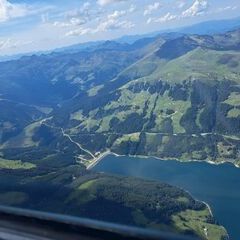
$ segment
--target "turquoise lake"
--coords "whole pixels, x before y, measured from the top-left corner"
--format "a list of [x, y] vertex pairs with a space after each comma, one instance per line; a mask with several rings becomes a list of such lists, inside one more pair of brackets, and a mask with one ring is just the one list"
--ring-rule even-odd
[[123, 156], [117, 157], [113, 155], [109, 155], [96, 165], [93, 170], [107, 173], [144, 178], [168, 183], [172, 185], [180, 187], [190, 192], [197, 199], [207, 202], [210, 206], [217, 221], [227, 229], [231, 240], [236, 240], [240, 239], [240, 169], [235, 167], [231, 164], [213, 165], [203, 162], [192, 162], [184, 163], [172, 160], [164, 161], [152, 158], [143, 158]]

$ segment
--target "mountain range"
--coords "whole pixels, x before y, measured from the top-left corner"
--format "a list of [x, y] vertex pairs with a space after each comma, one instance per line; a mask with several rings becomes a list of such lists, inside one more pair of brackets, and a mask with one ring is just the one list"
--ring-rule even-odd
[[[154, 225], [158, 214], [163, 221], [163, 225], [157, 222], [158, 227], [168, 226], [170, 230], [193, 234], [205, 239], [197, 226], [191, 224], [186, 227], [173, 221], [188, 221], [189, 215], [182, 217], [181, 212], [188, 210], [199, 212], [204, 211], [204, 218], [198, 221], [218, 229], [219, 234], [210, 239], [226, 239], [226, 232], [214, 222], [205, 206], [196, 201], [179, 189], [135, 179], [132, 180], [94, 173], [88, 169], [106, 153], [110, 152], [121, 155], [152, 156], [163, 159], [175, 159], [183, 161], [210, 161], [214, 163], [230, 162], [240, 167], [240, 28], [227, 32], [208, 35], [180, 33], [176, 34], [170, 33], [139, 39], [133, 43], [108, 41], [76, 51], [66, 51], [40, 55], [26, 56], [19, 59], [0, 63], [0, 105], [2, 110], [0, 114], [0, 138], [1, 178], [14, 191], [6, 192], [7, 186], [0, 189], [5, 195], [0, 201], [4, 202], [12, 194], [20, 194], [22, 201], [12, 204], [43, 209], [43, 200], [34, 198], [30, 193], [35, 185], [45, 188], [48, 181], [54, 189], [53, 200], [46, 196], [50, 203], [47, 209], [54, 209], [53, 205], [57, 198], [63, 199], [69, 206], [66, 212], [71, 213], [77, 210], [79, 214], [107, 220], [111, 219], [113, 208], [125, 206], [124, 210], [131, 209], [132, 215], [124, 218], [139, 225]], [[150, 204], [147, 209], [141, 208], [146, 200], [139, 201], [140, 190], [136, 187], [139, 183], [142, 188], [152, 186], [149, 198], [155, 203], [154, 194], [159, 191], [159, 199], [167, 192], [169, 196], [164, 200], [164, 205], [170, 199], [180, 199], [177, 203], [173, 201], [175, 211], [171, 213], [170, 208], [157, 210]], [[100, 200], [111, 209], [108, 216], [96, 209]], [[122, 184], [115, 194], [110, 194], [115, 181]], [[59, 193], [61, 184], [65, 186], [67, 192]], [[133, 189], [135, 195], [129, 198], [128, 192]], [[62, 208], [60, 201], [55, 207], [56, 211]], [[137, 201], [139, 212], [131, 202]], [[84, 205], [89, 211], [79, 210]], [[126, 185], [127, 180], [131, 182], [130, 188]], [[88, 209], [95, 209], [96, 215]], [[11, 180], [10, 173], [15, 175]]]
[[[213, 20], [205, 22], [196, 23], [196, 24], [179, 28], [167, 29], [159, 31], [148, 33], [137, 35], [126, 35], [114, 40], [115, 42], [132, 44], [138, 40], [145, 38], [152, 38], [161, 35], [170, 34], [168, 33], [175, 34], [208, 34], [210, 35], [228, 31], [234, 30], [240, 27], [240, 17], [235, 18], [218, 20]], [[34, 54], [37, 55], [48, 54], [52, 52], [77, 52], [86, 49], [88, 49], [94, 46], [98, 46], [102, 44], [104, 40], [99, 41], [87, 42], [59, 48], [52, 50], [44, 51], [40, 51], [25, 53], [13, 55], [0, 56], [0, 62], [18, 59], [24, 56], [30, 56]]]
[[[240, 37], [240, 29], [230, 32], [213, 36], [203, 35], [185, 35], [178, 37], [159, 37], [139, 40], [133, 44], [122, 44], [108, 41], [97, 47], [76, 53], [55, 53], [48, 55], [25, 57], [15, 61], [0, 63], [1, 106], [7, 110], [1, 113], [1, 137], [0, 142], [3, 149], [14, 147], [28, 147], [39, 146], [46, 136], [41, 136], [41, 131], [43, 119], [47, 118], [45, 126], [50, 132], [54, 130], [57, 136], [61, 128], [73, 139], [94, 154], [110, 150], [116, 154], [139, 155], [148, 155], [166, 159], [211, 161], [216, 163], [227, 161], [239, 165], [240, 93], [239, 83]], [[87, 158], [91, 157], [87, 152], [83, 152]]]

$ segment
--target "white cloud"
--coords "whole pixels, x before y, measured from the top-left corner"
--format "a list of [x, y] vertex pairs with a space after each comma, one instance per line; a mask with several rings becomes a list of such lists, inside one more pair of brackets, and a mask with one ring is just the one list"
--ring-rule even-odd
[[186, 6], [186, 2], [184, 1], [180, 1], [178, 2], [177, 3], [177, 8], [181, 9]]
[[152, 14], [152, 12], [159, 9], [161, 5], [160, 6], [160, 2], [156, 2], [147, 6], [144, 12], [144, 16]]
[[66, 37], [71, 36], [79, 36], [87, 34], [92, 32], [92, 29], [88, 28], [80, 28], [78, 29], [77, 29], [70, 31], [65, 34]]
[[131, 12], [131, 9], [127, 10], [123, 10], [119, 11], [117, 10], [107, 16], [106, 20], [100, 23], [96, 29], [95, 32], [102, 32], [110, 30], [123, 29], [129, 29], [134, 27], [136, 25], [131, 22], [126, 20], [120, 20], [120, 18], [126, 15], [130, 12]]
[[128, 11], [130, 12], [128, 13], [133, 13], [137, 8], [135, 5], [131, 5]]
[[16, 40], [9, 38], [1, 40], [0, 41], [0, 50], [11, 49], [15, 49], [19, 47], [28, 46], [34, 42], [30, 41]]
[[110, 13], [107, 18], [110, 19], [116, 19], [121, 17], [125, 15], [126, 15], [127, 11], [121, 10], [123, 11], [119, 11], [118, 10], [114, 11], [111, 15]]
[[94, 32], [104, 32], [110, 30], [125, 29], [129, 29], [134, 27], [136, 25], [132, 23], [132, 22], [124, 20], [122, 21], [120, 21], [116, 19], [109, 19], [104, 22], [100, 24], [99, 25]]
[[48, 23], [49, 19], [49, 14], [47, 13], [45, 13], [41, 15], [41, 21], [43, 24]]
[[89, 14], [90, 9], [91, 5], [89, 2], [85, 2], [80, 8], [68, 11], [65, 13], [66, 17], [76, 17]]
[[204, 14], [205, 12], [208, 8], [208, 2], [205, 0], [195, 0], [195, 1], [192, 5], [192, 6], [185, 10], [182, 14], [183, 17], [189, 17], [198, 16]]
[[42, 20], [42, 23], [46, 23], [48, 20], [48, 12], [54, 9], [54, 6], [48, 5], [43, 6], [35, 5], [22, 4], [16, 3], [12, 3], [8, 0], [0, 0], [0, 23], [3, 22], [4, 22], [17, 18], [31, 16], [35, 15], [40, 17], [39, 18]]
[[98, 2], [97, 0], [98, 4], [102, 6], [114, 3], [128, 1], [126, 0], [98, 0]]
[[108, 15], [106, 20], [100, 23], [95, 30], [95, 32], [102, 32], [110, 30], [123, 29], [129, 29], [135, 26], [134, 25], [132, 22], [124, 20], [120, 20], [120, 18], [128, 13], [128, 11], [127, 11], [121, 10], [123, 11], [115, 11], [111, 14]]
[[156, 23], [162, 23], [178, 19], [179, 17], [176, 15], [174, 15], [168, 12], [167, 14], [161, 17], [157, 18], [150, 18], [147, 20], [147, 24], [149, 24], [153, 22]]
[[133, 28], [136, 25], [130, 21], [126, 20], [121, 20], [121, 18], [130, 12], [130, 8], [129, 10], [120, 10], [122, 11], [117, 10], [110, 14], [105, 17], [105, 21], [103, 18], [99, 25], [94, 28], [85, 28], [81, 27], [77, 29], [73, 30], [70, 31], [65, 34], [65, 36], [79, 36], [87, 34], [93, 34], [101, 32], [105, 32], [110, 30], [127, 29]]
[[154, 20], [153, 18], [148, 18], [147, 23], [148, 24], [152, 23]]
[[113, 19], [117, 19], [129, 14], [133, 13], [136, 9], [136, 6], [132, 4], [128, 9], [124, 10], [116, 10], [106, 16], [106, 12], [101, 8], [97, 8], [91, 7], [91, 3], [87, 2], [83, 4], [81, 8], [72, 10], [64, 13], [66, 19], [62, 20], [58, 20], [52, 23], [54, 25], [52, 26], [63, 27], [72, 27], [81, 26], [88, 23], [93, 20], [96, 21], [101, 21], [102, 23], [102, 27], [108, 21], [110, 25], [111, 20], [113, 23]]
[[27, 5], [23, 4], [13, 4], [6, 0], [0, 0], [0, 22], [4, 22], [14, 18], [22, 17], [28, 14], [29, 13], [29, 9]]
[[239, 7], [235, 6], [225, 6], [227, 7], [222, 7], [217, 9], [214, 11], [212, 12], [215, 13], [220, 13], [226, 11], [235, 10]]
[[[66, 36], [79, 36], [87, 34], [94, 34], [113, 30], [122, 29], [129, 29], [134, 27], [135, 25], [134, 23], [126, 19], [123, 19], [123, 17], [129, 14], [131, 14], [136, 10], [136, 6], [132, 4], [128, 9], [122, 10], [116, 10], [106, 15], [104, 11], [100, 12], [97, 19], [96, 17], [92, 18], [91, 14], [87, 7], [84, 11], [71, 12], [71, 14], [67, 14], [67, 16], [71, 16], [71, 18], [67, 20], [69, 21], [59, 22], [57, 21], [53, 23], [55, 26], [66, 27], [77, 27], [78, 25], [78, 28], [72, 29], [68, 31], [65, 35]], [[88, 22], [93, 18], [95, 27], [93, 26], [89, 27], [89, 25], [93, 25], [94, 24]], [[86, 24], [87, 28], [82, 26]], [[82, 14], [79, 13], [81, 12]]]
[[5, 49], [3, 48], [7, 48], [6, 47], [9, 43], [10, 39], [5, 39], [7, 40], [0, 40], [0, 50]]
[[84, 18], [72, 18], [68, 20], [69, 21], [63, 22], [56, 21], [52, 24], [55, 26], [60, 27], [65, 27], [78, 26], [83, 25], [88, 21]]
[[125, 21], [127, 20], [119, 21], [118, 19], [110, 18], [112, 19], [107, 19], [106, 21], [101, 23], [95, 28], [85, 28], [81, 27], [77, 29], [73, 30], [70, 31], [65, 34], [66, 37], [73, 36], [81, 36], [87, 34], [95, 34], [101, 32], [105, 32], [110, 30], [127, 29], [133, 28], [136, 25], [130, 21]]
[[[195, 0], [193, 4], [179, 15], [175, 15], [170, 13], [171, 12], [166, 13], [165, 15], [158, 18], [151, 18], [153, 17], [148, 18], [147, 23], [147, 24], [154, 23], [163, 23], [171, 21], [188, 17], [192, 17], [201, 15], [205, 13], [208, 8], [208, 4], [207, 0]], [[186, 2], [182, 1], [179, 1], [177, 6], [178, 8], [182, 8], [185, 6]]]
[[177, 19], [177, 16], [176, 15], [172, 15], [172, 14], [168, 12], [167, 14], [162, 17], [156, 19], [155, 22], [164, 22], [171, 21]]
[[90, 8], [91, 4], [89, 2], [85, 2], [81, 7], [81, 8], [68, 11], [63, 14], [65, 16], [65, 20], [53, 22], [53, 25], [59, 27], [65, 27], [78, 26], [83, 25], [89, 22], [93, 19], [97, 18], [97, 17], [99, 14], [100, 13], [95, 10]]
[[82, 7], [84, 9], [89, 9], [90, 5], [91, 6], [90, 2], [85, 2]]

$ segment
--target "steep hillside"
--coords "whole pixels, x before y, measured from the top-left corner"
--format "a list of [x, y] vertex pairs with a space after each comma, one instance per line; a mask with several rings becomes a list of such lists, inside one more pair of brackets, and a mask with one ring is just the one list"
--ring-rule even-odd
[[[205, 35], [181, 35], [139, 40], [133, 44], [122, 44], [108, 41], [85, 51], [74, 53], [62, 53], [38, 56], [26, 57], [16, 61], [5, 62], [0, 64], [0, 90], [2, 107], [7, 109], [1, 119], [1, 148], [6, 149], [14, 147], [38, 147], [56, 140], [50, 137], [47, 129], [51, 129], [64, 139], [68, 138], [75, 147], [80, 145], [81, 154], [80, 161], [87, 164], [102, 152], [111, 151], [120, 154], [143, 155], [150, 155], [167, 159], [171, 158], [183, 160], [206, 160], [215, 162], [230, 161], [238, 166], [240, 159], [240, 86], [240, 30], [235, 30], [227, 33], [209, 36]], [[43, 138], [49, 139], [44, 143]]]
[[[2, 148], [39, 146], [40, 138], [44, 138], [47, 133], [41, 129], [42, 124], [48, 128], [52, 128], [61, 136], [63, 130], [72, 141], [81, 145], [86, 151], [82, 151], [84, 165], [96, 154], [110, 150], [119, 154], [144, 155], [151, 155], [162, 158], [171, 158], [185, 160], [205, 160], [217, 162], [230, 161], [237, 165], [239, 161], [240, 117], [240, 51], [240, 31], [236, 30], [228, 33], [210, 36], [190, 35], [163, 38], [140, 40], [132, 45], [108, 42], [84, 52], [68, 54], [55, 54], [37, 57], [27, 57], [18, 61], [8, 62], [0, 64], [1, 75], [0, 80], [2, 98], [26, 103], [31, 102], [28, 108], [33, 108], [32, 103], [38, 113], [32, 112], [30, 116], [22, 119], [20, 127], [15, 117], [10, 120], [2, 118]], [[18, 109], [14, 107], [14, 112], [19, 113]], [[6, 104], [2, 99], [1, 103]]]
[[77, 97], [65, 102], [62, 108], [56, 110], [51, 123], [65, 128], [67, 132], [76, 141], [95, 153], [104, 151], [108, 149], [119, 154], [144, 155], [150, 155], [162, 158], [171, 158], [185, 160], [206, 160], [215, 162], [230, 161], [237, 165], [240, 159], [239, 151], [240, 147], [240, 54], [238, 50], [240, 41], [239, 30], [225, 34], [213, 36], [186, 36], [167, 41], [150, 54], [125, 69], [109, 82], [99, 88], [95, 87], [89, 91], [91, 95]]

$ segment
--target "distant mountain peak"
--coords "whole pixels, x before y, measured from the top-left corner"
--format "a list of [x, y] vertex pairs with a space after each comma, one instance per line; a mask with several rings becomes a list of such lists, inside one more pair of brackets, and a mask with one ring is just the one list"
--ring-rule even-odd
[[170, 40], [163, 44], [159, 51], [157, 52], [157, 56], [169, 60], [179, 57], [194, 49], [198, 47], [198, 46], [197, 42], [190, 37], [185, 35], [179, 38], [171, 40]]

